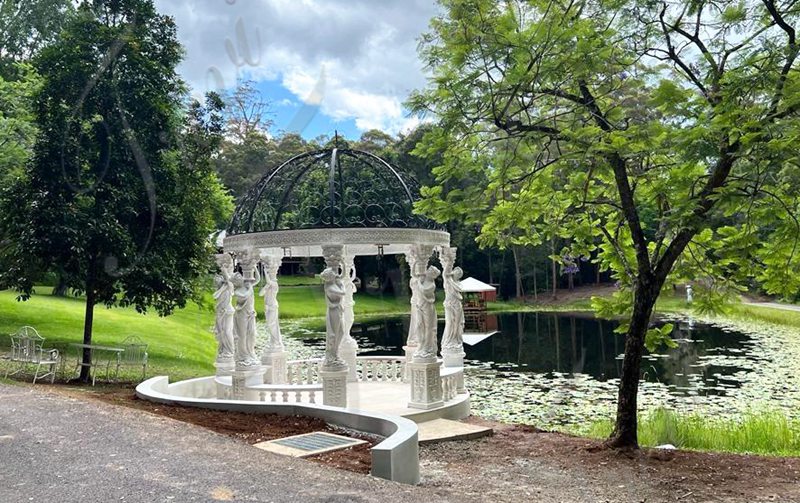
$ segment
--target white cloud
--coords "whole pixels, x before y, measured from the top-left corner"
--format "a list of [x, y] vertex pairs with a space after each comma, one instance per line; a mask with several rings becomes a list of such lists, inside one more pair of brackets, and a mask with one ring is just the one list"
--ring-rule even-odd
[[[240, 77], [259, 79], [277, 79], [302, 102], [307, 103], [310, 95], [319, 101], [320, 111], [334, 120], [353, 119], [359, 129], [379, 128], [395, 134], [414, 126], [419, 121], [407, 115], [401, 104], [410, 91], [425, 84], [422, 66], [417, 57], [417, 38], [427, 29], [428, 21], [437, 12], [433, 0], [240, 0], [194, 1], [156, 0], [160, 10], [175, 17], [179, 36], [188, 53], [180, 71], [195, 91], [201, 93], [218, 85], [229, 87]], [[311, 93], [323, 74], [325, 85], [316, 87], [321, 93]]]

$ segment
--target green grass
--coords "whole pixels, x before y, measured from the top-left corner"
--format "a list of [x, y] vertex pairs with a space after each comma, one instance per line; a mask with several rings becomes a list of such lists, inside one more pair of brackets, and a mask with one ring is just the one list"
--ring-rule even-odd
[[[326, 308], [324, 293], [322, 286], [297, 286], [280, 288], [278, 298], [281, 319], [289, 319], [325, 316]], [[354, 311], [356, 315], [365, 314], [401, 314], [409, 311], [408, 299], [400, 298], [389, 295], [376, 295], [357, 292], [354, 297], [355, 304]], [[258, 306], [259, 314], [264, 306]]]
[[[93, 334], [93, 343], [104, 345], [114, 345], [131, 335], [136, 335], [149, 345], [149, 375], [166, 374], [180, 378], [208, 374], [214, 372], [215, 341], [210, 329], [213, 325], [213, 311], [192, 304], [168, 317], [160, 317], [154, 313], [143, 315], [130, 308], [107, 309], [96, 305]], [[16, 301], [16, 293], [9, 291], [0, 291], [0, 334], [13, 333], [24, 325], [31, 325], [46, 339], [45, 346], [69, 350], [68, 344], [82, 341], [85, 301], [77, 298], [60, 298], [49, 295], [49, 288], [40, 287], [30, 300], [23, 302]], [[7, 336], [0, 336], [0, 347], [7, 348], [11, 344]], [[67, 368], [78, 358], [70, 353]]]
[[321, 285], [321, 279], [317, 276], [287, 275], [279, 275], [277, 279], [280, 286], [298, 286], [317, 285]]
[[800, 328], [800, 312], [774, 308], [753, 306], [742, 304], [733, 304], [725, 314], [729, 317], [751, 322], [756, 321], [764, 322], [793, 327]]
[[[692, 450], [790, 456], [800, 456], [800, 421], [789, 419], [778, 411], [760, 411], [749, 413], [738, 419], [722, 419], [705, 417], [699, 414], [679, 414], [666, 409], [658, 409], [640, 419], [638, 432], [640, 445], [651, 446], [671, 444], [679, 448]], [[612, 430], [613, 424], [610, 419], [593, 423], [582, 434], [596, 438], [607, 438]]]
[[[216, 343], [211, 330], [214, 323], [213, 300], [207, 291], [202, 307], [192, 303], [168, 317], [160, 317], [153, 312], [143, 315], [130, 308], [107, 308], [96, 305], [93, 333], [93, 343], [103, 345], [117, 345], [130, 335], [136, 335], [148, 344], [149, 364], [148, 375], [165, 374], [178, 379], [213, 373]], [[0, 290], [0, 349], [7, 349], [11, 342], [5, 334], [13, 333], [24, 325], [33, 326], [46, 339], [45, 345], [70, 352], [66, 365], [68, 369], [77, 359], [76, 349], [68, 347], [70, 343], [82, 342], [85, 301], [81, 298], [64, 298], [50, 296], [50, 287], [38, 287], [35, 295], [25, 302], [17, 302], [16, 292]], [[326, 308], [322, 286], [291, 286], [279, 290], [279, 301], [282, 318], [324, 317]], [[355, 315], [400, 314], [408, 311], [408, 300], [389, 296], [378, 296], [356, 293]], [[257, 300], [256, 305], [259, 316], [263, 316], [263, 303]]]

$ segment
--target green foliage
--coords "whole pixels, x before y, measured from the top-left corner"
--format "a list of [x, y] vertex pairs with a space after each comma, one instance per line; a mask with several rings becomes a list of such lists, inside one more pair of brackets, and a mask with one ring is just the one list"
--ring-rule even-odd
[[677, 348], [678, 344], [672, 339], [671, 335], [674, 329], [674, 325], [672, 323], [668, 323], [660, 327], [656, 327], [648, 329], [645, 336], [645, 347], [649, 352], [654, 352], [663, 345], [668, 348]]
[[[641, 445], [652, 446], [671, 444], [679, 448], [706, 451], [762, 454], [767, 455], [796, 456], [800, 455], [800, 422], [788, 419], [784, 414], [774, 411], [753, 411], [738, 419], [727, 419], [711, 418], [698, 414], [680, 414], [667, 409], [657, 409], [639, 419], [639, 436]], [[600, 421], [593, 424], [583, 433], [596, 438], [603, 438], [609, 435], [613, 426], [612, 421]]]
[[15, 68], [17, 75], [10, 80], [0, 76], [0, 188], [7, 187], [14, 177], [22, 176], [24, 165], [28, 161], [35, 138], [36, 130], [33, 113], [33, 99], [39, 88], [41, 81], [31, 66], [26, 64], [16, 64]]
[[0, 60], [7, 59], [18, 61], [25, 60], [32, 56], [40, 49], [55, 40], [61, 29], [72, 14], [74, 10], [73, 2], [69, 0], [37, 0], [33, 1], [17, 0], [0, 0]]
[[[772, 16], [760, 3], [728, 3], [716, 10], [709, 3], [696, 6], [703, 15], [691, 18], [677, 6], [664, 6], [664, 26], [660, 24], [661, 3], [588, 1], [559, 5], [544, 1], [497, 3], [485, 0], [445, 0], [423, 43], [422, 55], [433, 70], [432, 86], [409, 99], [416, 111], [437, 113], [442, 128], [428, 133], [416, 151], [443, 150], [441, 165], [434, 169], [437, 184], [426, 189], [417, 209], [441, 221], [462, 217], [481, 224], [480, 242], [485, 245], [536, 244], [554, 237], [568, 240], [558, 255], [597, 255], [602, 268], [612, 271], [623, 287], [631, 287], [644, 266], [658, 272], [674, 269], [670, 282], [701, 279], [715, 282], [713, 288], [701, 289], [696, 295], [716, 294], [756, 278], [768, 292], [789, 294], [800, 290], [797, 247], [800, 229], [793, 216], [797, 214], [796, 154], [787, 146], [798, 141], [797, 106], [784, 86], [794, 82], [795, 48], [785, 53], [786, 34], [777, 21], [796, 22], [796, 13], [780, 10]], [[672, 54], [656, 48], [688, 37], [696, 22], [710, 30], [740, 32], [742, 45], [708, 34], [709, 40], [689, 40]], [[620, 175], [633, 182], [632, 201], [621, 201]], [[714, 170], [727, 173], [712, 182], [707, 175]], [[635, 254], [637, 246], [648, 251], [648, 256]]]
[[[800, 187], [796, 146], [800, 141], [799, 46], [795, 39], [800, 14], [794, 7], [767, 2], [678, 2], [631, 0], [587, 0], [560, 4], [545, 0], [497, 2], [490, 0], [441, 0], [441, 14], [432, 21], [430, 32], [423, 37], [421, 55], [431, 70], [430, 86], [410, 97], [409, 106], [420, 113], [436, 113], [440, 129], [424, 137], [431, 148], [444, 147], [441, 166], [435, 168], [436, 186], [424, 191], [418, 210], [444, 222], [459, 215], [481, 225], [480, 243], [502, 246], [562, 239], [565, 245], [552, 256], [592, 256], [627, 289], [638, 308], [630, 312], [629, 336], [637, 341], [667, 341], [660, 331], [647, 332], [652, 309], [664, 285], [697, 281], [707, 286], [696, 293], [710, 296], [700, 307], [712, 308], [726, 292], [755, 280], [768, 292], [791, 296], [800, 291]], [[637, 370], [640, 364], [639, 350], [626, 352], [626, 365]], [[631, 431], [634, 410], [619, 415]], [[638, 383], [621, 383], [622, 389], [634, 394]], [[633, 431], [621, 441], [631, 442]]]
[[209, 161], [220, 134], [219, 99], [210, 95], [207, 105], [192, 104], [187, 112], [181, 102], [185, 88], [175, 72], [182, 53], [173, 20], [156, 13], [150, 0], [127, 0], [84, 3], [67, 23], [57, 41], [42, 50], [34, 63], [43, 82], [36, 95], [35, 121], [40, 131], [28, 169], [9, 190], [8, 205], [3, 213], [4, 225], [13, 236], [8, 267], [1, 277], [28, 298], [37, 279], [57, 267], [66, 286], [87, 294], [90, 304], [133, 306], [141, 312], [152, 306], [162, 315], [184, 305], [197, 288], [197, 276], [207, 271], [210, 251], [208, 237], [228, 209]]

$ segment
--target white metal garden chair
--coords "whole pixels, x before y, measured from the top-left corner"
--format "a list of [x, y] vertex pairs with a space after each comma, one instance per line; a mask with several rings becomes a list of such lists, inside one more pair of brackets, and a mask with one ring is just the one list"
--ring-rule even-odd
[[115, 375], [115, 379], [118, 379], [119, 369], [126, 366], [131, 367], [141, 367], [142, 371], [141, 378], [145, 379], [148, 360], [147, 345], [138, 336], [130, 336], [123, 340], [120, 346], [124, 351], [118, 354]]
[[[55, 349], [43, 349], [44, 340], [33, 327], [24, 326], [16, 333], [10, 335], [11, 345], [10, 365], [6, 369], [5, 377], [23, 372], [27, 366], [35, 366], [33, 381], [34, 385], [38, 379], [48, 377], [53, 384], [57, 366], [59, 362], [59, 352]], [[47, 372], [40, 374], [43, 366]], [[11, 370], [13, 366], [18, 367], [12, 373]]]

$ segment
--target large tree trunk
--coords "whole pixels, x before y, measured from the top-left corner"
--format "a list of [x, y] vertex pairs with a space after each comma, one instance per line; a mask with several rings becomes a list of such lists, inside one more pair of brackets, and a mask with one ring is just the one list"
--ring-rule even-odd
[[516, 299], [522, 299], [524, 295], [524, 291], [522, 285], [522, 281], [520, 267], [519, 263], [518, 248], [517, 246], [512, 246], [512, 253], [514, 261], [515, 273], [515, 279]]
[[637, 425], [637, 399], [645, 337], [660, 288], [659, 282], [652, 278], [644, 278], [640, 277], [637, 281], [634, 293], [634, 304], [629, 327], [626, 337], [621, 377], [619, 386], [615, 427], [607, 443], [610, 447], [619, 448], [638, 448]]
[[[89, 267], [86, 282], [86, 300], [84, 324], [83, 344], [92, 344], [93, 321], [94, 307], [96, 302], [95, 287], [95, 265], [93, 260]], [[89, 366], [92, 358], [90, 349], [84, 347], [82, 355], [82, 365], [79, 377], [79, 381], [88, 383], [91, 379], [91, 367]]]
[[[557, 263], [555, 258], [551, 258], [552, 266], [551, 274], [552, 290], [552, 298], [553, 300], [557, 299]], [[554, 257], [555, 255], [555, 237], [551, 241], [551, 255]]]
[[57, 281], [55, 286], [52, 291], [52, 296], [62, 297], [66, 297], [68, 290], [68, 286], [65, 280], [63, 275], [59, 272], [57, 275]]

